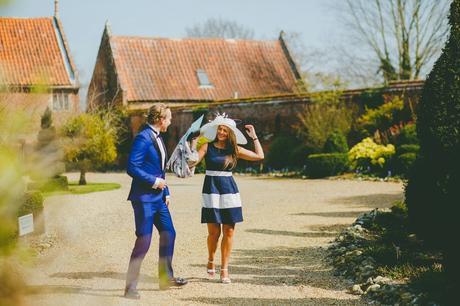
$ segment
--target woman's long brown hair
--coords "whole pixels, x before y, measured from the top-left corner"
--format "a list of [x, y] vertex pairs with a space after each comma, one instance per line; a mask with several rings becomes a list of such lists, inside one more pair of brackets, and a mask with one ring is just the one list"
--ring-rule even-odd
[[[230, 170], [235, 168], [237, 164], [237, 161], [238, 149], [236, 137], [234, 133], [231, 129], [226, 126], [223, 125], [227, 131], [228, 137], [226, 143], [226, 148], [230, 153], [230, 154], [226, 156], [226, 157], [224, 165], [224, 169], [228, 169]], [[216, 138], [214, 142], [217, 142], [217, 135]]]

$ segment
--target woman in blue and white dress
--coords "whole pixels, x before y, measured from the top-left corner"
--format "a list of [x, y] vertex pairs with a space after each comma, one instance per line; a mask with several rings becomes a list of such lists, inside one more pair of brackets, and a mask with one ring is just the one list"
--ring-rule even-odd
[[[215, 269], [214, 258], [220, 236], [223, 234], [221, 245], [221, 262], [220, 277], [222, 283], [230, 283], [228, 268], [229, 259], [232, 247], [235, 224], [243, 221], [241, 200], [238, 188], [232, 174], [232, 170], [236, 165], [239, 158], [252, 161], [261, 160], [265, 157], [253, 125], [245, 125], [247, 134], [254, 142], [255, 152], [246, 149], [237, 145], [248, 143], [242, 132], [237, 129], [235, 121], [219, 114], [214, 120], [201, 128], [201, 135], [212, 141], [201, 146], [198, 152], [198, 158], [197, 165], [204, 157], [206, 164], [206, 174], [203, 187], [203, 204], [201, 218], [201, 223], [207, 223], [208, 233], [207, 243], [208, 249], [208, 258], [207, 271], [210, 276], [215, 276]], [[192, 141], [192, 149], [196, 147], [197, 139]]]

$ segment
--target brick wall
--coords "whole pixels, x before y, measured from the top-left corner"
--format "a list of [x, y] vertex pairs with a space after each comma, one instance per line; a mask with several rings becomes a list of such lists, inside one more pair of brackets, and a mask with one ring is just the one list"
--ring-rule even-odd
[[27, 142], [33, 142], [36, 140], [36, 136], [41, 127], [40, 128], [41, 117], [48, 106], [53, 112], [52, 118], [54, 126], [58, 127], [71, 117], [74, 116], [80, 112], [79, 102], [80, 102], [78, 93], [73, 90], [58, 90], [68, 95], [69, 99], [70, 109], [68, 110], [53, 111], [53, 97], [52, 93], [41, 93], [19, 92], [14, 92], [0, 93], [0, 106], [8, 113], [10, 113], [12, 118], [14, 117], [14, 113], [20, 112], [27, 116], [28, 120], [28, 125], [22, 138]]
[[[307, 94], [303, 96], [293, 96], [277, 97], [269, 99], [255, 99], [248, 101], [241, 100], [237, 101], [216, 102], [192, 107], [172, 107], [173, 120], [168, 132], [165, 136], [165, 140], [169, 152], [172, 152], [179, 139], [185, 132], [192, 122], [202, 114], [205, 114], [206, 120], [214, 117], [214, 112], [226, 113], [232, 118], [240, 119], [241, 123], [237, 125], [240, 130], [244, 130], [244, 124], [253, 124], [265, 150], [267, 150], [273, 138], [280, 134], [296, 135], [295, 125], [299, 124], [298, 117], [311, 102], [310, 98]], [[416, 103], [420, 95], [423, 84], [423, 81], [413, 81], [409, 82], [402, 82], [390, 84], [388, 87], [382, 88], [380, 94], [384, 101], [390, 100], [395, 96], [403, 96], [406, 103], [415, 109]], [[364, 111], [364, 107], [366, 96], [368, 89], [362, 89], [358, 90], [349, 90], [344, 92], [343, 97], [347, 103], [351, 103], [358, 106], [360, 112]], [[131, 126], [134, 135], [145, 121], [143, 114], [146, 110], [139, 110], [132, 113], [131, 118]]]

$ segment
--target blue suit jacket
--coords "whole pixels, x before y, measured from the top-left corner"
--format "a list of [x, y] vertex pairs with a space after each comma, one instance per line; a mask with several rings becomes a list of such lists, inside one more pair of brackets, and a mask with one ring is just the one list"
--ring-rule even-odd
[[166, 196], [169, 195], [169, 190], [167, 186], [163, 190], [151, 188], [155, 182], [156, 178], [165, 178], [165, 172], [162, 168], [162, 160], [160, 151], [156, 142], [153, 138], [153, 130], [147, 125], [135, 138], [132, 147], [128, 162], [127, 173], [133, 178], [129, 195], [127, 199], [131, 201], [152, 202], [156, 202], [165, 201]]

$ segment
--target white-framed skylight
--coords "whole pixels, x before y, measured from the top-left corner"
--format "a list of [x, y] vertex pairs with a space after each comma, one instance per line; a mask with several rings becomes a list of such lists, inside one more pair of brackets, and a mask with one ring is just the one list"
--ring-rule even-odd
[[197, 77], [199, 82], [199, 86], [202, 87], [211, 87], [213, 86], [209, 79], [209, 78], [205, 70], [203, 69], [197, 69], [196, 74], [197, 72]]

